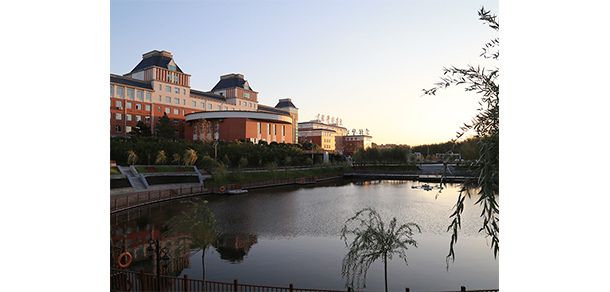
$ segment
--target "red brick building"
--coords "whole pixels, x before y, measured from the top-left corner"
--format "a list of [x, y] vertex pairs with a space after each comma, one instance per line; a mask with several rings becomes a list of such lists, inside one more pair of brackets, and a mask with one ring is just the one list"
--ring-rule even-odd
[[[175, 128], [174, 136], [191, 140], [195, 137], [193, 121], [206, 117], [219, 126], [219, 140], [249, 139], [255, 142], [259, 141], [297, 143], [298, 110], [289, 99], [281, 99], [275, 108], [258, 104], [258, 92], [254, 91], [242, 74], [231, 74], [223, 75], [211, 91], [195, 90], [190, 87], [190, 75], [182, 71], [169, 52], [155, 50], [142, 55], [142, 59], [129, 73], [122, 75], [110, 74], [110, 136], [122, 135], [130, 136], [138, 121], [142, 121], [156, 134], [155, 127], [160, 117], [167, 114]], [[260, 125], [261, 129], [256, 128]]]

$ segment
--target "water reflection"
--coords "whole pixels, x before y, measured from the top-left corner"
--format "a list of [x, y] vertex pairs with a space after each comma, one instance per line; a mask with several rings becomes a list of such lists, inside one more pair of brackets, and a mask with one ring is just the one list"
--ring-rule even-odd
[[245, 256], [247, 256], [251, 248], [254, 244], [258, 243], [258, 237], [253, 234], [222, 234], [217, 243], [214, 244], [215, 250], [220, 254], [220, 258], [226, 261], [234, 264], [239, 263], [243, 261]]
[[[422, 228], [422, 234], [415, 238], [418, 242], [418, 249], [409, 250], [409, 267], [397, 261], [389, 265], [390, 290], [401, 291], [406, 287], [422, 291], [454, 290], [463, 285], [471, 289], [498, 288], [498, 264], [485, 241], [484, 235], [478, 232], [482, 221], [479, 216], [481, 209], [474, 205], [476, 197], [466, 198], [466, 207], [462, 216], [462, 228], [456, 249], [457, 259], [448, 273], [445, 269], [445, 256], [447, 255], [450, 235], [446, 232], [451, 212], [459, 191], [458, 185], [447, 185], [441, 193], [415, 188], [420, 183], [411, 181], [359, 181], [339, 180], [312, 185], [253, 190], [246, 194], [229, 196], [213, 195], [205, 196], [215, 217], [222, 222], [223, 236], [205, 256], [206, 280], [230, 282], [237, 278], [240, 282], [256, 285], [286, 286], [291, 282], [297, 287], [327, 289], [344, 289], [340, 274], [341, 261], [347, 250], [339, 237], [342, 224], [357, 211], [369, 206], [377, 209], [385, 221], [396, 216], [399, 222], [417, 222]], [[170, 265], [163, 273], [178, 276], [186, 274], [192, 279], [202, 279], [202, 252], [194, 253], [180, 246], [188, 246], [188, 242], [177, 233], [163, 238], [164, 222], [188, 209], [190, 204], [178, 201], [168, 201], [111, 215], [111, 260], [115, 263], [124, 246], [134, 257], [130, 270], [156, 273], [155, 261], [146, 257], [147, 240], [161, 235], [162, 245], [172, 249]], [[382, 268], [373, 266], [367, 279], [369, 290], [382, 290], [384, 286], [376, 287], [377, 277], [383, 273]]]

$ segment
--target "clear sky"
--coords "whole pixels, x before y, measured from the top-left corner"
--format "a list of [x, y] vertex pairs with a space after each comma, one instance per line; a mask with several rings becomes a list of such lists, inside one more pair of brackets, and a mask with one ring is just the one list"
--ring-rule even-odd
[[259, 103], [274, 106], [279, 99], [289, 97], [298, 108], [300, 121], [312, 120], [319, 114], [340, 118], [347, 129], [369, 129], [375, 144], [393, 143], [414, 145], [445, 142], [453, 138], [461, 125], [476, 114], [479, 96], [457, 88], [438, 92], [436, 96], [422, 96], [422, 89], [431, 87], [442, 76], [442, 66], [476, 64], [494, 65], [479, 57], [485, 43], [497, 36], [496, 32], [478, 20], [477, 11], [483, 6], [500, 16], [498, 0], [456, 1], [337, 1], [114, 1], [110, 2], [110, 73], [122, 75], [131, 71], [141, 59], [142, 54], [154, 50], [169, 50], [183, 71], [191, 75], [191, 87], [198, 90], [210, 91], [224, 73], [242, 73], [259, 96]]

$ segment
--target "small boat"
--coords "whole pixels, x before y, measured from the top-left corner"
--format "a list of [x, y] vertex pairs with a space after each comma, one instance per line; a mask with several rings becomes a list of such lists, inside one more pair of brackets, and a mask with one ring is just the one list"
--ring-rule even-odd
[[415, 185], [411, 186], [412, 189], [416, 189], [417, 187], [418, 186], [413, 186]]
[[238, 194], [243, 194], [249, 192], [246, 190], [241, 189], [237, 189], [235, 190], [230, 190], [226, 192], [229, 194], [233, 194], [231, 195]]

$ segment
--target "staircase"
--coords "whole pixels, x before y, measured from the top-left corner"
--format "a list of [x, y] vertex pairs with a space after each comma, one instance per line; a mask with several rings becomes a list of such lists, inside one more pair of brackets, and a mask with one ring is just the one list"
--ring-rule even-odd
[[132, 187], [136, 188], [138, 190], [142, 190], [147, 189], [146, 185], [143, 183], [140, 175], [136, 173], [134, 173], [130, 167], [127, 167], [117, 166], [120, 172], [123, 174], [128, 176], [131, 183], [132, 183]]

